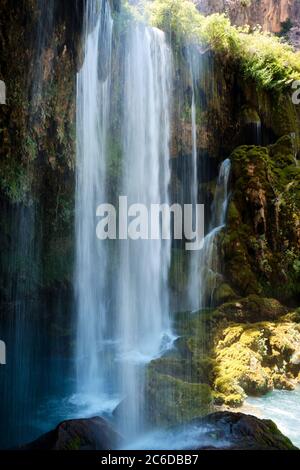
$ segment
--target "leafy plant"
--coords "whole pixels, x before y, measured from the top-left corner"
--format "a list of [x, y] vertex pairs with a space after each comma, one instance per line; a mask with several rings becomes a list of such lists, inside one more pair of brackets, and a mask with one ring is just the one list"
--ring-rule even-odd
[[294, 81], [300, 79], [300, 52], [295, 53], [292, 47], [283, 41], [283, 39], [269, 33], [262, 32], [260, 28], [251, 31], [249, 27], [239, 28], [231, 25], [226, 15], [222, 14], [214, 14], [206, 17], [199, 13], [194, 4], [189, 0], [156, 0], [144, 6], [151, 24], [167, 32], [178, 43], [184, 43], [188, 42], [211, 48], [215, 52], [222, 56], [222, 60], [234, 60], [240, 67], [245, 77], [255, 80], [261, 88], [280, 90], [287, 87]]

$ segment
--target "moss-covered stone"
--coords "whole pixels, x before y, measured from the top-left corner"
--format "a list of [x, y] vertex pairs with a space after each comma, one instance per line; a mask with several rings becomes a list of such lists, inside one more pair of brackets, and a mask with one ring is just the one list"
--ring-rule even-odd
[[294, 364], [297, 353], [300, 349], [300, 328], [298, 324], [284, 321], [278, 323], [270, 322], [264, 322], [252, 324], [231, 324], [223, 329], [220, 329], [215, 349], [214, 388], [214, 397], [217, 404], [223, 403], [230, 406], [240, 406], [247, 395], [255, 396], [262, 395], [275, 388], [290, 390], [294, 389], [297, 382], [300, 369], [300, 364]]
[[288, 309], [277, 300], [272, 298], [265, 298], [254, 294], [234, 302], [228, 302], [217, 308], [215, 314], [219, 315], [219, 317], [224, 318], [228, 321], [237, 322], [247, 322], [254, 323], [262, 320], [278, 320], [283, 315], [287, 313]]
[[277, 143], [268, 147], [242, 146], [235, 150], [231, 156], [232, 166], [232, 180], [233, 192], [228, 215], [228, 224], [221, 241], [222, 251], [224, 255], [225, 277], [240, 295], [256, 294], [273, 295], [286, 302], [293, 302], [299, 294], [300, 280], [297, 266], [300, 254], [299, 249], [299, 229], [300, 221], [299, 186], [300, 170], [295, 163], [295, 141], [293, 136], [287, 135], [279, 139]]
[[220, 305], [226, 302], [234, 300], [238, 298], [237, 294], [234, 291], [230, 285], [226, 283], [222, 283], [217, 286], [217, 287], [214, 293], [214, 300], [217, 305]]
[[162, 425], [171, 425], [188, 421], [193, 418], [205, 415], [211, 410], [212, 398], [210, 388], [207, 384], [196, 383], [192, 383], [167, 375], [158, 373], [150, 369], [146, 386], [146, 394], [148, 406], [148, 410], [149, 417], [152, 423]]

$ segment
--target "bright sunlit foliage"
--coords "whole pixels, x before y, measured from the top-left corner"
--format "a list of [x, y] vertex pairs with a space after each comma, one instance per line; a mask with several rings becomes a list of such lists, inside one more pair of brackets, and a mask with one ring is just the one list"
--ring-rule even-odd
[[281, 89], [289, 85], [292, 81], [300, 79], [300, 53], [295, 53], [292, 47], [279, 38], [269, 33], [264, 33], [258, 28], [254, 31], [247, 27], [239, 28], [231, 25], [229, 19], [223, 14], [214, 14], [207, 17], [200, 14], [193, 3], [189, 0], [155, 0], [151, 2], [146, 2], [146, 8], [152, 25], [172, 34], [172, 36], [179, 44], [184, 41], [196, 42], [204, 46], [209, 47], [217, 53], [221, 54], [224, 60], [232, 60], [239, 64], [245, 77], [255, 80], [260, 87], [271, 89]]

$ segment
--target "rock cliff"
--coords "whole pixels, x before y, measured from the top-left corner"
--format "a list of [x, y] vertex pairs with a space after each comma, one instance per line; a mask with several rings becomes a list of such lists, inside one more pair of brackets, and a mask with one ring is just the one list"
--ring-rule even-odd
[[224, 12], [228, 14], [233, 24], [240, 26], [246, 24], [253, 26], [257, 25], [261, 25], [264, 31], [280, 32], [281, 28], [281, 24], [289, 20], [293, 23], [297, 23], [300, 18], [300, 3], [296, 0], [193, 0], [200, 11], [206, 14], [219, 13]]

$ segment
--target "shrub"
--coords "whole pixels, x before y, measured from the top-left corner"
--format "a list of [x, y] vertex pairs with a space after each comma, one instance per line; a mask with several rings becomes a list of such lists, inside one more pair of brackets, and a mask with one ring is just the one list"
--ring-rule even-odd
[[279, 38], [272, 34], [263, 32], [258, 28], [251, 31], [249, 27], [239, 28], [231, 25], [229, 19], [223, 14], [214, 14], [206, 17], [200, 14], [193, 3], [189, 0], [155, 0], [146, 7], [151, 24], [171, 34], [175, 41], [183, 44], [187, 42], [198, 44], [205, 47], [209, 47], [218, 54], [222, 55], [223, 60], [233, 60], [239, 65], [245, 77], [255, 80], [261, 88], [280, 90], [287, 87], [295, 80], [300, 80], [300, 52], [295, 53], [292, 47]]

